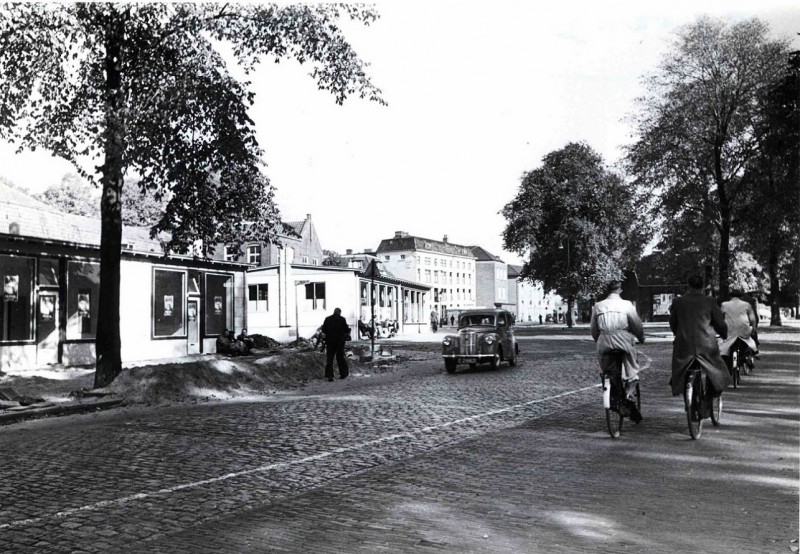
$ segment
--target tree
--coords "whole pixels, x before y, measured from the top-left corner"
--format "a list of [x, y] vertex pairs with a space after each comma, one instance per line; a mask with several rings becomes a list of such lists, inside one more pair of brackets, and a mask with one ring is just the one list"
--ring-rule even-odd
[[800, 50], [789, 54], [782, 77], [769, 89], [761, 103], [762, 111], [759, 119], [758, 148], [757, 154], [746, 167], [743, 180], [747, 184], [746, 195], [737, 212], [738, 219], [743, 229], [747, 246], [767, 269], [769, 274], [769, 302], [771, 306], [771, 325], [781, 325], [780, 309], [782, 273], [789, 269], [799, 254], [800, 234]]
[[43, 192], [35, 195], [34, 198], [59, 210], [71, 214], [90, 217], [98, 217], [100, 213], [99, 199], [96, 188], [89, 184], [77, 174], [69, 173], [63, 176], [59, 184], [51, 186]]
[[[787, 51], [786, 41], [768, 39], [768, 26], [756, 19], [730, 24], [705, 17], [679, 30], [672, 51], [665, 55], [658, 70], [644, 80], [648, 91], [639, 101], [640, 113], [634, 117], [638, 138], [628, 149], [626, 157], [628, 173], [635, 177], [636, 184], [656, 196], [655, 212], [667, 225], [680, 224], [690, 218], [698, 222], [711, 222], [718, 241], [717, 266], [720, 296], [728, 296], [733, 212], [736, 205], [745, 195], [747, 184], [742, 178], [744, 169], [757, 154], [760, 130], [757, 126], [760, 100], [779, 74]], [[716, 240], [711, 235], [705, 241]]]
[[576, 300], [597, 295], [611, 279], [622, 279], [624, 270], [632, 267], [644, 247], [647, 229], [640, 217], [636, 194], [620, 177], [605, 168], [601, 156], [584, 143], [572, 143], [545, 156], [541, 167], [524, 174], [517, 196], [504, 207], [501, 213], [508, 220], [503, 235], [504, 247], [526, 259], [520, 277], [541, 282], [546, 291], [553, 290], [568, 301], [567, 324], [572, 327], [572, 309]]
[[[0, 137], [26, 149], [42, 148], [73, 163], [81, 176], [96, 183], [96, 175], [83, 167], [93, 163], [101, 184], [100, 311], [96, 341], [95, 387], [106, 386], [121, 372], [119, 320], [119, 281], [124, 176], [137, 176], [140, 190], [152, 193], [156, 199], [169, 198], [167, 208], [151, 233], [169, 232], [168, 251], [186, 253], [197, 238], [209, 248], [216, 243], [240, 244], [245, 239], [272, 241], [280, 219], [269, 180], [263, 175], [263, 156], [247, 111], [254, 99], [248, 79], [264, 56], [278, 60], [289, 57], [312, 66], [311, 75], [320, 89], [330, 91], [339, 105], [351, 94], [381, 102], [380, 93], [366, 76], [364, 66], [335, 23], [342, 16], [369, 25], [378, 15], [371, 9], [353, 5], [288, 5], [161, 3], [15, 3], [0, 9]], [[220, 51], [230, 44], [233, 61], [245, 70], [242, 78], [233, 77]]]
[[322, 265], [325, 266], [346, 267], [346, 263], [342, 259], [341, 255], [337, 252], [331, 250], [323, 249], [323, 256]]

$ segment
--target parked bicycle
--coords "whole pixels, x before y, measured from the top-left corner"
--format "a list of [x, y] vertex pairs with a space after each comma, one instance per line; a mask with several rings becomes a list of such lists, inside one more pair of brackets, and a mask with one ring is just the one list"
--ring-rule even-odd
[[709, 389], [706, 376], [702, 370], [700, 363], [695, 360], [686, 374], [683, 394], [688, 425], [691, 438], [695, 440], [700, 438], [702, 434], [703, 420], [709, 418], [714, 426], [719, 426], [722, 410], [722, 401], [721, 394], [713, 395]]
[[638, 381], [636, 382], [633, 400], [628, 399], [622, 379], [622, 366], [625, 354], [621, 351], [612, 351], [604, 355], [611, 357], [613, 361], [613, 369], [604, 370], [601, 375], [603, 391], [603, 404], [605, 409], [606, 421], [609, 434], [613, 438], [618, 438], [621, 433], [624, 418], [629, 417], [637, 424], [641, 419], [641, 395]]

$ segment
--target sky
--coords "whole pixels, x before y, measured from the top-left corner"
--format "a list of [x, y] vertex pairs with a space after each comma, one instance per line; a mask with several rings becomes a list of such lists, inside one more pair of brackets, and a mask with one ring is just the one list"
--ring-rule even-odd
[[[756, 16], [770, 24], [775, 35], [793, 38], [793, 46], [800, 49], [800, 0], [587, 1], [567, 0], [543, 3], [505, 0], [448, 2], [439, 0], [380, 0], [374, 4], [382, 17], [370, 26], [343, 23], [347, 38], [369, 66], [368, 73], [389, 106], [352, 97], [339, 107], [330, 94], [317, 90], [308, 68], [292, 62], [264, 63], [252, 78], [256, 100], [251, 113], [267, 163], [266, 172], [276, 189], [276, 199], [284, 221], [300, 221], [310, 214], [323, 248], [340, 252], [373, 249], [399, 231], [439, 241], [447, 234], [450, 243], [481, 246], [509, 263], [521, 263], [518, 254], [504, 251], [501, 236], [506, 223], [499, 210], [516, 195], [523, 173], [539, 167], [544, 156], [572, 142], [585, 141], [611, 165], [619, 160], [622, 147], [631, 141], [631, 129], [625, 119], [636, 110], [635, 98], [642, 93], [641, 77], [655, 69], [678, 28], [705, 14], [737, 20]], [[12, 147], [0, 142], [0, 175], [36, 193], [58, 183], [71, 166], [44, 153], [16, 155]]]

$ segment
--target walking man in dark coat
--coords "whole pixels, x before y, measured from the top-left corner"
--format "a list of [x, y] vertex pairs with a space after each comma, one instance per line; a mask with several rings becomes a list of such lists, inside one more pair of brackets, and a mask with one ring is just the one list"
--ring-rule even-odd
[[725, 362], [721, 358], [716, 335], [724, 339], [727, 337], [727, 328], [723, 315], [714, 298], [703, 294], [703, 278], [694, 274], [688, 280], [689, 290], [685, 295], [674, 299], [670, 307], [670, 327], [674, 335], [671, 386], [673, 395], [678, 395], [683, 392], [685, 372], [695, 359], [701, 364], [708, 379], [717, 393], [721, 393], [732, 381]]
[[321, 329], [325, 336], [326, 344], [326, 363], [325, 376], [329, 381], [333, 381], [333, 358], [336, 357], [340, 379], [345, 379], [349, 374], [349, 369], [344, 354], [344, 348], [346, 340], [350, 333], [350, 328], [345, 318], [341, 316], [341, 308], [335, 308], [333, 314], [325, 318]]

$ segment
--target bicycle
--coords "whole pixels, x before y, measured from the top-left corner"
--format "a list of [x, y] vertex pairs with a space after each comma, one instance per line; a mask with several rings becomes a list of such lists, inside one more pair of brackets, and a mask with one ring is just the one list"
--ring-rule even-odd
[[[621, 351], [612, 351], [604, 355], [610, 357], [613, 361], [613, 369], [604, 369], [601, 375], [601, 382], [603, 389], [603, 401], [608, 432], [613, 439], [620, 436], [624, 418], [632, 415], [631, 403], [635, 406], [636, 412], [640, 414], [641, 402], [640, 390], [638, 380], [636, 384], [633, 401], [628, 400], [624, 385], [622, 381], [622, 366], [625, 354]], [[604, 368], [609, 366], [603, 364]]]
[[726, 356], [732, 380], [733, 388], [736, 389], [741, 382], [742, 373], [747, 374], [751, 372], [753, 365], [753, 353], [749, 346], [741, 339], [737, 338], [730, 350], [729, 356]]
[[[702, 434], [703, 419], [710, 418], [714, 426], [719, 426], [722, 410], [722, 395], [710, 396], [708, 387], [707, 378], [699, 363], [695, 360], [686, 372], [684, 386], [684, 401], [690, 435], [693, 440], [699, 439]], [[708, 415], [704, 415], [704, 402], [711, 402], [711, 407]]]

